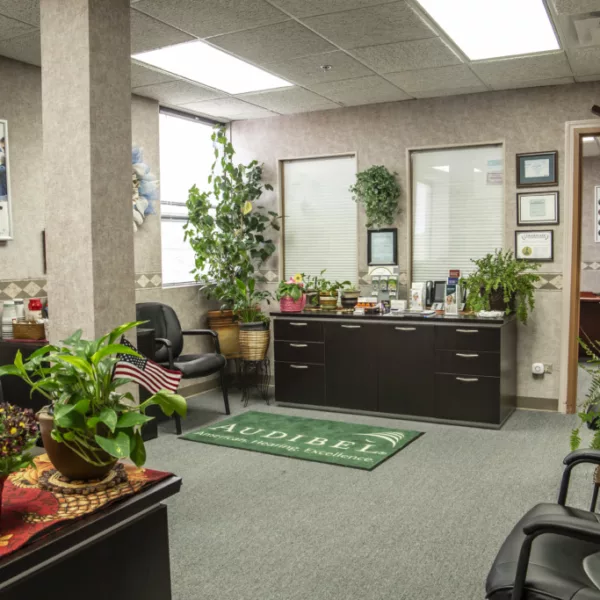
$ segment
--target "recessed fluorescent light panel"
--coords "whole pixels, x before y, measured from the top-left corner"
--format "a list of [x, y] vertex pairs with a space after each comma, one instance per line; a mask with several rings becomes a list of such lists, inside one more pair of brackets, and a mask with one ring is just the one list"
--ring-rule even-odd
[[480, 0], [416, 0], [471, 60], [479, 60], [527, 54], [561, 49], [545, 7], [543, 0], [498, 0], [494, 1]]
[[233, 94], [237, 94], [292, 86], [293, 84], [273, 75], [200, 41], [193, 41], [133, 55], [134, 59], [195, 82]]

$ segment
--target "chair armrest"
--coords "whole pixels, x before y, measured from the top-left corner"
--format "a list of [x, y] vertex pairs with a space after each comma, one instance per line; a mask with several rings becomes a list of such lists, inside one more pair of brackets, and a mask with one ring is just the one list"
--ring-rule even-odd
[[564, 515], [542, 515], [528, 523], [523, 529], [526, 536], [520, 551], [511, 600], [524, 600], [525, 583], [533, 540], [540, 535], [548, 533], [578, 539], [585, 542], [600, 543], [600, 523], [596, 521], [589, 521], [577, 517]]
[[174, 370], [174, 362], [173, 355], [172, 344], [169, 339], [163, 338], [155, 338], [156, 344], [166, 347], [168, 355], [169, 368]]
[[219, 354], [221, 353], [219, 340], [217, 332], [209, 329], [194, 329], [192, 330], [186, 330], [182, 331], [182, 335], [208, 335], [213, 337], [215, 348], [216, 353]]
[[596, 450], [588, 448], [576, 450], [570, 453], [564, 458], [563, 463], [565, 467], [562, 477], [558, 500], [558, 504], [565, 505], [567, 497], [570, 475], [573, 468], [580, 464], [593, 464], [600, 465], [600, 450]]

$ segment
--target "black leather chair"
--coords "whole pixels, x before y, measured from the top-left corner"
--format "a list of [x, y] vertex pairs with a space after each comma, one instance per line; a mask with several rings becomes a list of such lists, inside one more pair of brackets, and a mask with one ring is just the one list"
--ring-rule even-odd
[[571, 471], [578, 465], [588, 463], [600, 465], [600, 450], [585, 449], [573, 452], [564, 459], [565, 465], [557, 504], [546, 503], [536, 505], [518, 522], [503, 544], [494, 562], [486, 582], [486, 597], [490, 600], [600, 600], [600, 515], [595, 513], [598, 485], [595, 486], [590, 511], [566, 506], [567, 495]]
[[[202, 377], [220, 372], [220, 379], [226, 415], [230, 414], [227, 386], [224, 374], [224, 369], [227, 363], [226, 359], [220, 352], [220, 347], [217, 332], [207, 329], [182, 330], [178, 317], [172, 307], [161, 303], [149, 302], [136, 304], [136, 320], [149, 322], [143, 327], [155, 329], [157, 347], [155, 355], [156, 362], [168, 368], [178, 370], [182, 373], [183, 378]], [[182, 354], [184, 342], [184, 336], [199, 336], [197, 335], [210, 336], [214, 343], [215, 352], [200, 354]], [[179, 435], [182, 431], [180, 416], [175, 413], [176, 430]]]

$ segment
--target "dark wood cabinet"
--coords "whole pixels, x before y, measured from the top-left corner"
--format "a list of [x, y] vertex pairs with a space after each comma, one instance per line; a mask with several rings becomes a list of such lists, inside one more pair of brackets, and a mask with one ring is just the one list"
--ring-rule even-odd
[[324, 324], [325, 339], [326, 395], [328, 405], [341, 408], [376, 411], [378, 406], [377, 379], [375, 349], [373, 341], [373, 326], [368, 324], [328, 322]]
[[342, 315], [304, 314], [295, 316], [278, 313], [274, 315], [275, 379], [276, 397], [279, 402], [376, 412], [413, 418], [432, 419], [499, 428], [516, 407], [516, 322], [514, 318], [493, 322], [466, 318], [451, 320], [441, 318], [421, 319], [382, 317], [365, 318]]
[[372, 326], [377, 339], [378, 395], [378, 411], [408, 415], [433, 416], [434, 412], [433, 402], [434, 398], [434, 328], [428, 325], [393, 324]]

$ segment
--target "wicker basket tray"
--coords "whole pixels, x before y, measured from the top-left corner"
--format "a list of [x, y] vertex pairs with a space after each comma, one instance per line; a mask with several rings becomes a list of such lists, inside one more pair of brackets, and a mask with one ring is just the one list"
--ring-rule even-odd
[[43, 324], [33, 323], [22, 321], [13, 322], [13, 337], [16, 339], [39, 340], [45, 340], [45, 328]]

